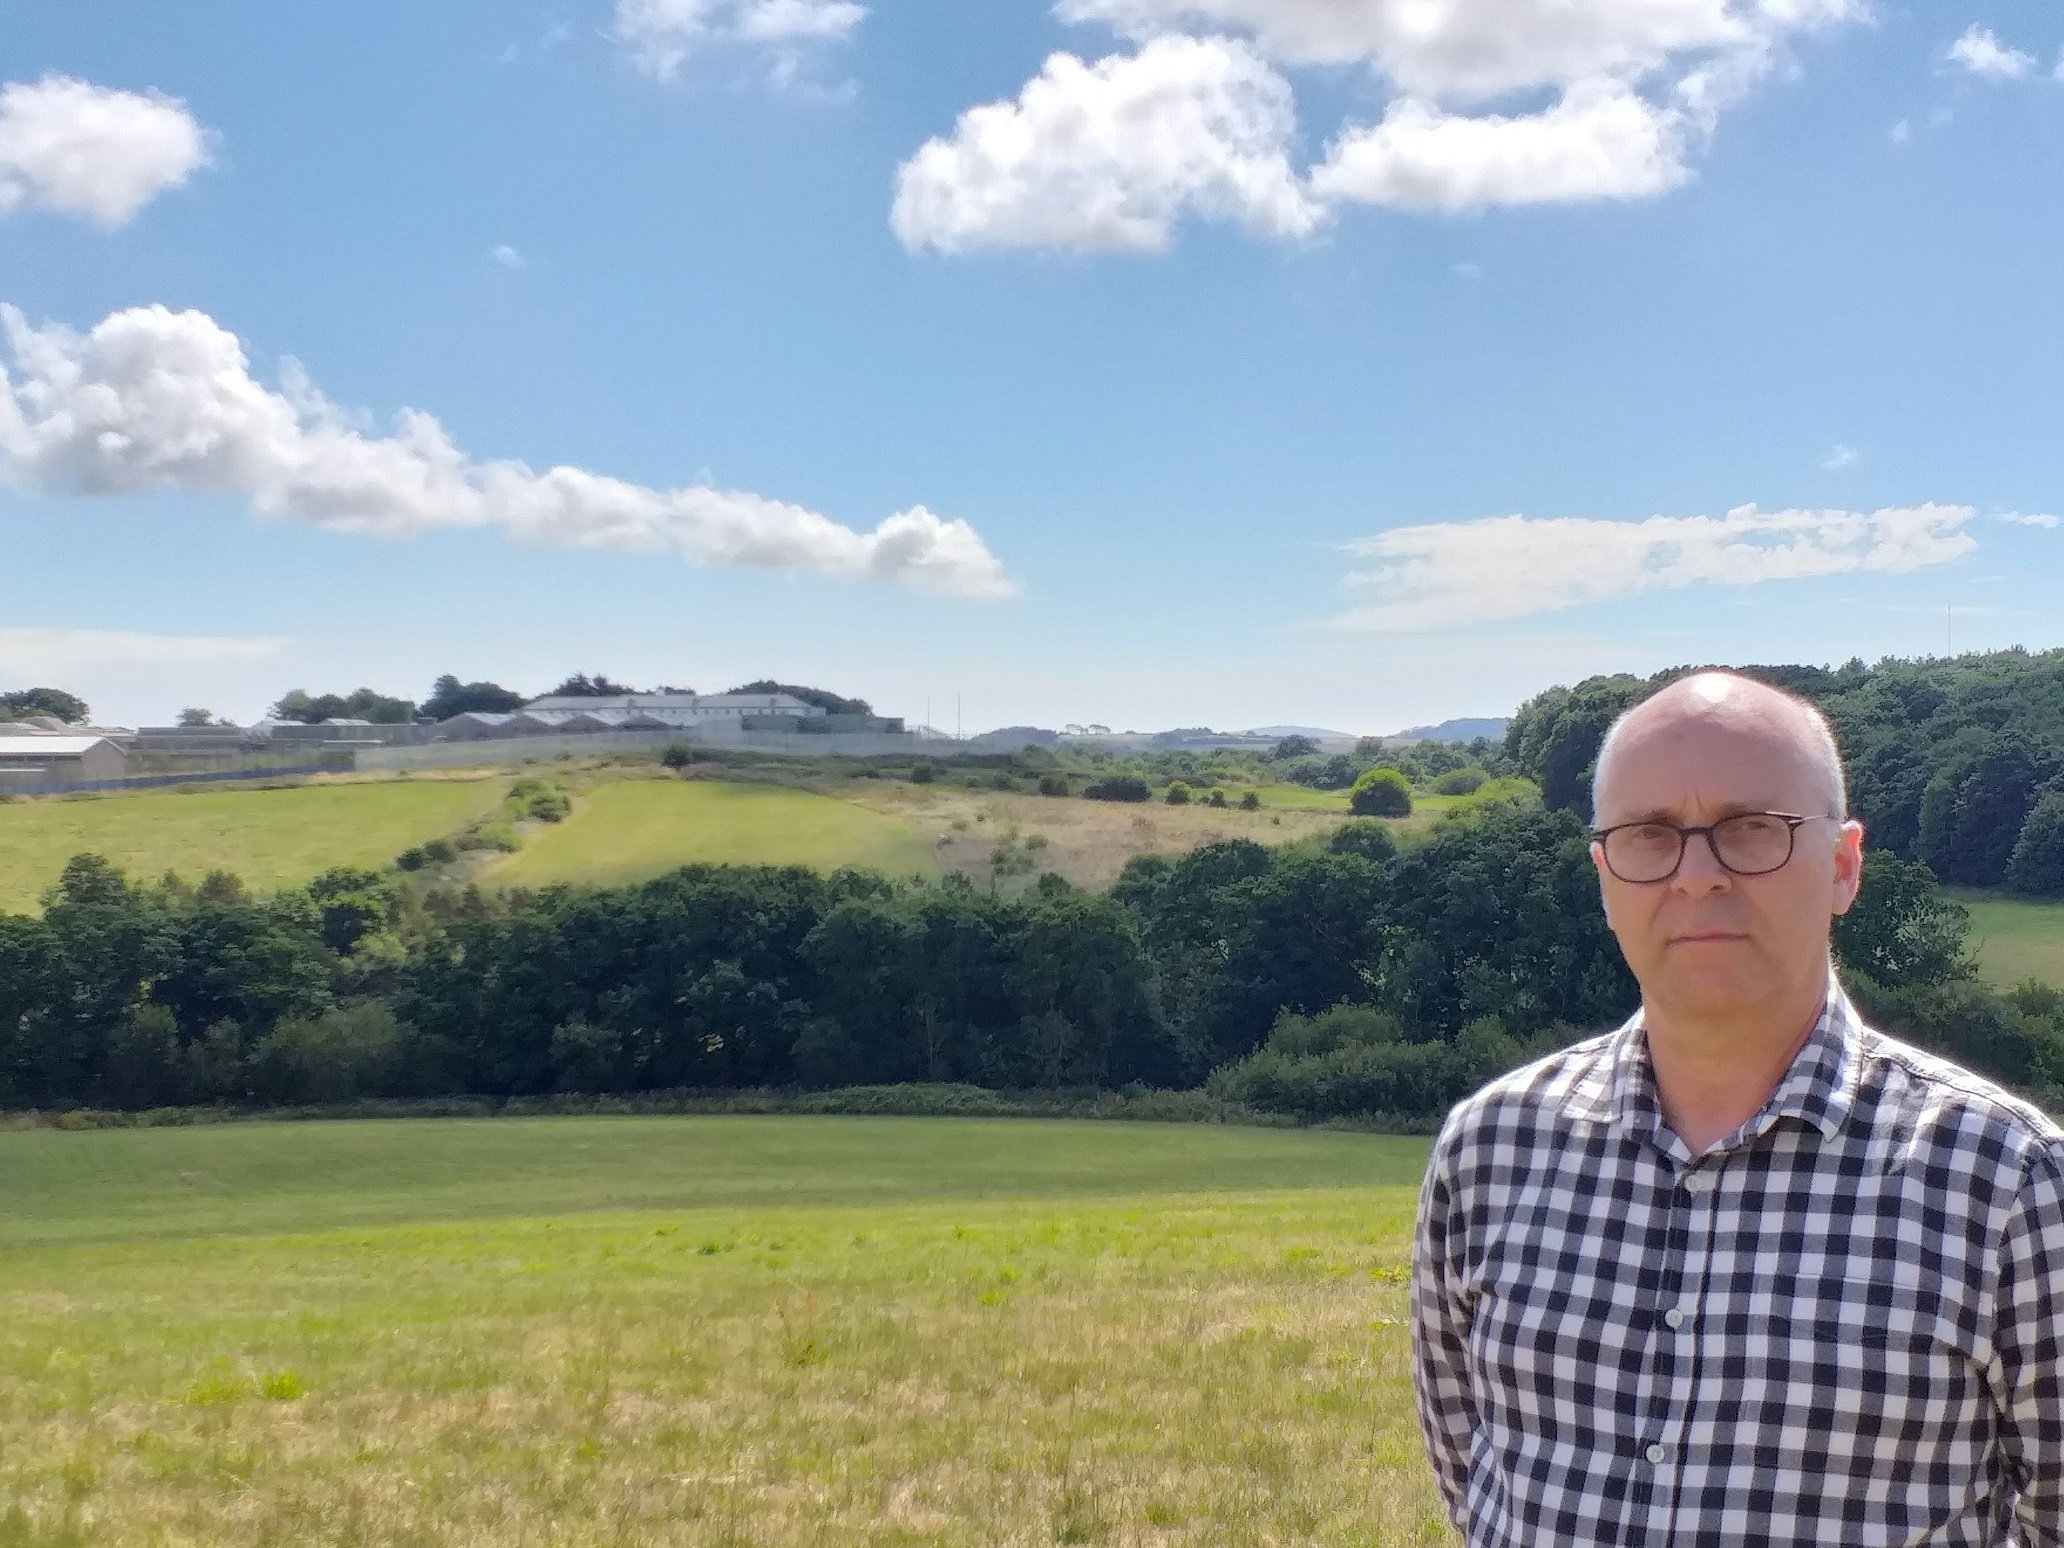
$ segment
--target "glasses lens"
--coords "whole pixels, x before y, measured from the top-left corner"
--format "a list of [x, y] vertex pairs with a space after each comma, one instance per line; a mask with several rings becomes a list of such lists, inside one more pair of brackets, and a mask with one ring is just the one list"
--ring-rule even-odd
[[1676, 828], [1662, 824], [1637, 824], [1613, 829], [1604, 840], [1607, 867], [1623, 881], [1640, 882], [1662, 880], [1676, 869], [1682, 854], [1682, 836]]
[[1779, 817], [1752, 813], [1727, 818], [1716, 825], [1713, 832], [1714, 845], [1723, 864], [1738, 874], [1754, 875], [1776, 870], [1785, 865], [1792, 852], [1792, 827]]

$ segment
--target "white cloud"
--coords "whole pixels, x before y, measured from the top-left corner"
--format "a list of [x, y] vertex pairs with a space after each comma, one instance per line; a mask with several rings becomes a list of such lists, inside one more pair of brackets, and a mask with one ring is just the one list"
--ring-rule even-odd
[[1860, 460], [1861, 453], [1855, 448], [1841, 443], [1836, 443], [1821, 461], [1821, 467], [1828, 471], [1837, 471], [1848, 467]]
[[786, 55], [802, 45], [839, 41], [847, 37], [867, 14], [867, 8], [847, 0], [617, 0], [613, 35], [629, 49], [638, 67], [661, 80], [673, 79], [691, 54], [707, 46], [729, 42], [767, 47]]
[[1834, 510], [1761, 511], [1751, 504], [1717, 517], [1656, 517], [1634, 522], [1573, 518], [1532, 519], [1519, 515], [1394, 529], [1353, 545], [1353, 553], [1372, 564], [1349, 579], [1375, 598], [1332, 620], [1342, 629], [1377, 632], [1441, 629], [1504, 620], [1702, 584], [1733, 586], [1856, 572], [1901, 573], [1954, 560], [1977, 547], [1966, 529], [1974, 514], [1969, 506], [1926, 505], [1862, 513]]
[[1893, 125], [1888, 136], [1894, 145], [1903, 145], [1911, 139], [1912, 130], [1910, 121], [1906, 119], [1901, 119]]
[[507, 244], [500, 244], [491, 248], [489, 255], [492, 261], [505, 269], [516, 270], [526, 267], [528, 260], [520, 250]]
[[289, 642], [279, 638], [190, 635], [166, 635], [135, 632], [14, 626], [0, 628], [0, 678], [23, 682], [90, 668], [123, 665], [203, 665], [267, 659], [279, 654]]
[[1133, 56], [1114, 56], [1090, 65], [1067, 53], [1054, 54], [1014, 101], [989, 103], [964, 112], [951, 137], [929, 141], [899, 171], [891, 221], [904, 246], [955, 252], [983, 246], [1045, 245], [1081, 249], [1155, 250], [1165, 246], [1184, 211], [1233, 219], [1274, 236], [1302, 236], [1316, 228], [1323, 212], [1303, 191], [1288, 156], [1295, 114], [1289, 87], [1254, 51], [1237, 41], [1171, 37], [1152, 40]]
[[1570, 83], [1603, 75], [1629, 80], [1666, 67], [1679, 55], [1756, 49], [1788, 33], [1853, 19], [1865, 11], [1859, 0], [1479, 0], [1058, 0], [1057, 15], [1070, 22], [1101, 21], [1136, 39], [1196, 28], [1250, 33], [1267, 56], [1291, 65], [1370, 62], [1407, 94], [1445, 100], [1487, 100], [1517, 89]]
[[1973, 24], [1948, 49], [1948, 59], [1970, 73], [1987, 79], [2006, 80], [2026, 78], [2036, 68], [2037, 62], [2031, 55], [2003, 44], [1990, 29]]
[[430, 414], [405, 409], [392, 436], [367, 435], [329, 404], [290, 362], [277, 392], [252, 379], [240, 341], [203, 313], [152, 306], [113, 313], [84, 335], [56, 326], [33, 328], [13, 307], [0, 307], [13, 374], [0, 367], [0, 477], [24, 489], [51, 494], [111, 495], [166, 488], [245, 499], [262, 518], [308, 522], [329, 529], [398, 539], [443, 526], [491, 528], [531, 544], [626, 551], [672, 551], [705, 565], [813, 572], [853, 579], [901, 582], [971, 596], [1004, 596], [1014, 588], [973, 528], [913, 506], [863, 534], [802, 507], [747, 493], [700, 487], [652, 489], [564, 465], [537, 472], [519, 461], [471, 461]]
[[2042, 513], [2003, 513], [1996, 518], [2001, 521], [2035, 528], [2054, 529], [2064, 524], [2064, 520], [2054, 514]]
[[1576, 84], [1545, 112], [1515, 117], [1454, 115], [1408, 97], [1394, 102], [1379, 125], [1349, 128], [1311, 175], [1311, 187], [1319, 197], [1450, 213], [1499, 205], [1643, 198], [1672, 189], [1689, 177], [1680, 157], [1680, 129], [1675, 115], [1661, 111], [1624, 86], [1607, 80]]
[[[1055, 0], [1063, 21], [1106, 24], [1141, 50], [1088, 65], [1057, 54], [1017, 100], [971, 110], [951, 140], [932, 140], [902, 171], [894, 222], [907, 243], [957, 250], [983, 245], [1161, 248], [1168, 240], [1170, 203], [1279, 236], [1304, 236], [1344, 201], [1450, 213], [1493, 206], [1655, 197], [1687, 182], [1686, 151], [1712, 133], [1720, 115], [1780, 63], [1792, 36], [1863, 17], [1868, 0]], [[1148, 57], [1176, 49], [1249, 52], [1243, 78], [1255, 100], [1267, 102], [1265, 134], [1200, 157], [1188, 148], [1226, 137], [1198, 131], [1198, 108], [1179, 86], [1128, 99], [1124, 134], [1093, 136], [1073, 98], [1094, 99], [1143, 78]], [[1290, 159], [1295, 114], [1289, 86], [1272, 67], [1366, 64], [1392, 93], [1380, 123], [1343, 126], [1303, 185]], [[1151, 189], [1151, 213], [1112, 229], [1059, 217], [1067, 198], [1039, 174], [1056, 165], [1073, 174], [1050, 180], [1068, 190], [1085, 183], [1106, 208]], [[1210, 165], [1231, 158], [1248, 165], [1239, 197], [1193, 198], [1192, 186], [1223, 187]], [[1007, 218], [1027, 205], [1044, 218]], [[1018, 196], [1028, 182], [1044, 197]]]
[[143, 96], [52, 73], [32, 84], [17, 82], [0, 87], [0, 216], [27, 207], [80, 217], [112, 229], [128, 222], [156, 195], [179, 186], [209, 160], [212, 136], [197, 123], [183, 103], [155, 93]]

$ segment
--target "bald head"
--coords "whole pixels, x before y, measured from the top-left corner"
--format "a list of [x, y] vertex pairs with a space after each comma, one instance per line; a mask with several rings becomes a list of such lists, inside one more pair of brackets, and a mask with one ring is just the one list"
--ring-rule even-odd
[[1640, 758], [1646, 749], [1691, 738], [1717, 738], [1740, 744], [1760, 744], [1773, 765], [1773, 775], [1801, 788], [1801, 814], [1846, 817], [1846, 788], [1839, 752], [1827, 721], [1815, 707], [1795, 695], [1732, 672], [1706, 671], [1679, 680], [1628, 710], [1611, 726], [1597, 756], [1593, 785], [1593, 806], [1601, 825], [1637, 814], [1617, 812], [1612, 805], [1617, 774], [1627, 760]]

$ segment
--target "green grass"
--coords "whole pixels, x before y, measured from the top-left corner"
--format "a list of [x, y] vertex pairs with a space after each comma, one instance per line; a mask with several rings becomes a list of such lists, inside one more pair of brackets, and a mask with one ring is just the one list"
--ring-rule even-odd
[[494, 884], [536, 886], [562, 882], [605, 885], [645, 879], [688, 863], [797, 864], [828, 870], [846, 866], [870, 868], [894, 875], [938, 875], [939, 865], [927, 840], [907, 823], [831, 797], [774, 785], [665, 780], [608, 783], [576, 798], [573, 814], [563, 822], [531, 833], [522, 850], [496, 866], [487, 876]]
[[30, 912], [70, 858], [85, 851], [100, 854], [138, 878], [154, 879], [170, 868], [193, 880], [212, 869], [232, 870], [259, 892], [298, 884], [335, 865], [385, 867], [402, 850], [455, 830], [494, 805], [508, 786], [506, 779], [477, 780], [421, 779], [305, 786], [296, 788], [176, 790], [0, 805], [0, 911]]
[[[1275, 808], [1303, 810], [1336, 811], [1344, 815], [1349, 811], [1347, 791], [1320, 790], [1292, 783], [1280, 783], [1256, 787], [1258, 796], [1264, 808]], [[1229, 799], [1237, 800], [1238, 792], [1229, 791]]]
[[1952, 893], [1971, 913], [1970, 943], [1978, 960], [1981, 976], [1996, 986], [2007, 987], [2033, 978], [2064, 989], [2064, 902], [2043, 902], [1957, 889]]
[[1403, 1280], [1422, 1141], [1358, 1135], [1151, 1125], [817, 1118], [549, 1119], [0, 1133], [0, 1535], [5, 1544], [1123, 1544], [1430, 1543], [1445, 1541], [1412, 1415]]

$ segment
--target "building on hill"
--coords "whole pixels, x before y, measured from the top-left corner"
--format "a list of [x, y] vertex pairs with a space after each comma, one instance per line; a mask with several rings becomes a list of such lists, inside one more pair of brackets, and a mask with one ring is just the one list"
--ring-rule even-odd
[[611, 697], [547, 696], [527, 703], [521, 713], [560, 727], [580, 716], [598, 717], [614, 729], [637, 717], [660, 727], [686, 727], [768, 717], [803, 720], [824, 717], [827, 711], [786, 694], [631, 694]]
[[11, 735], [0, 741], [0, 792], [35, 793], [42, 789], [125, 778], [128, 772], [128, 758], [117, 742], [107, 736], [45, 733], [27, 735]]

